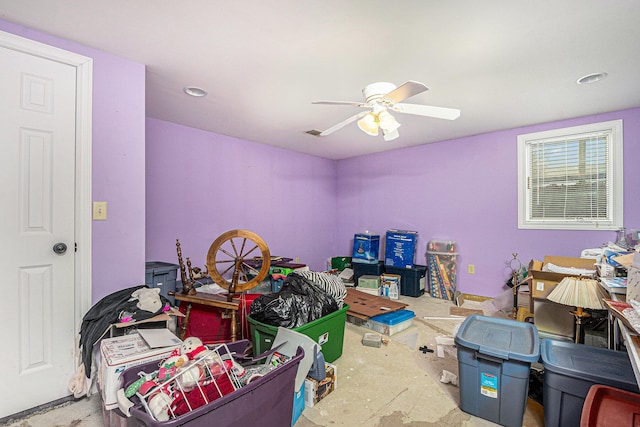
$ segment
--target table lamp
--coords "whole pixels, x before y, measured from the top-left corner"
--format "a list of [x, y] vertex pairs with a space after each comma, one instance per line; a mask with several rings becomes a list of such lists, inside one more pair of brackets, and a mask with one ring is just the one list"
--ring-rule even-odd
[[606, 298], [604, 291], [600, 286], [597, 281], [593, 279], [567, 276], [554, 288], [547, 298], [551, 301], [576, 308], [576, 310], [570, 312], [575, 316], [576, 324], [575, 342], [580, 344], [582, 331], [582, 319], [590, 315], [583, 309], [595, 309], [604, 310], [606, 307], [603, 302], [603, 298]]

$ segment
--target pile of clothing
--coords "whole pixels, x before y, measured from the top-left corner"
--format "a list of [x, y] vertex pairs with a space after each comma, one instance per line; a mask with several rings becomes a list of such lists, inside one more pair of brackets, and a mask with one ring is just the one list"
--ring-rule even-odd
[[82, 321], [79, 340], [79, 346], [81, 357], [81, 361], [69, 384], [69, 388], [76, 398], [89, 394], [91, 388], [93, 347], [105, 334], [111, 325], [120, 322], [128, 322], [144, 320], [155, 316], [169, 310], [171, 306], [169, 300], [161, 294], [159, 288], [151, 288], [141, 285], [121, 290], [106, 296], [94, 305], [85, 315]]

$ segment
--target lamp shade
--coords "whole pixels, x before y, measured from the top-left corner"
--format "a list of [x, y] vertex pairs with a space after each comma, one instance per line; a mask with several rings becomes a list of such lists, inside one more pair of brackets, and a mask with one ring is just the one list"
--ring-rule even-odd
[[548, 296], [548, 300], [565, 305], [581, 308], [599, 309], [601, 310], [606, 309], [603, 300], [606, 296], [597, 281], [593, 279], [573, 277], [565, 277], [552, 291]]

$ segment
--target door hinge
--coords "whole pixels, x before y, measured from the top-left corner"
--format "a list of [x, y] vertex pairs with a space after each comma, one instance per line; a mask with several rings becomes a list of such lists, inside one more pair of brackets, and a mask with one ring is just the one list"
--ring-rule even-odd
[[77, 242], [74, 242], [74, 252], [77, 252], [78, 246]]

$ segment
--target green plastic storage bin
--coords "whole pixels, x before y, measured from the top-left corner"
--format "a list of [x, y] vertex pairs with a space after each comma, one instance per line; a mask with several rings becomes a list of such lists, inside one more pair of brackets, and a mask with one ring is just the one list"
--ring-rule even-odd
[[[328, 315], [299, 327], [292, 329], [310, 338], [322, 346], [322, 351], [325, 361], [331, 363], [340, 357], [343, 349], [344, 331], [346, 320], [346, 314], [349, 307], [346, 303], [343, 308]], [[248, 316], [251, 338], [254, 349], [254, 357], [270, 349], [277, 334], [278, 327], [262, 323]]]

